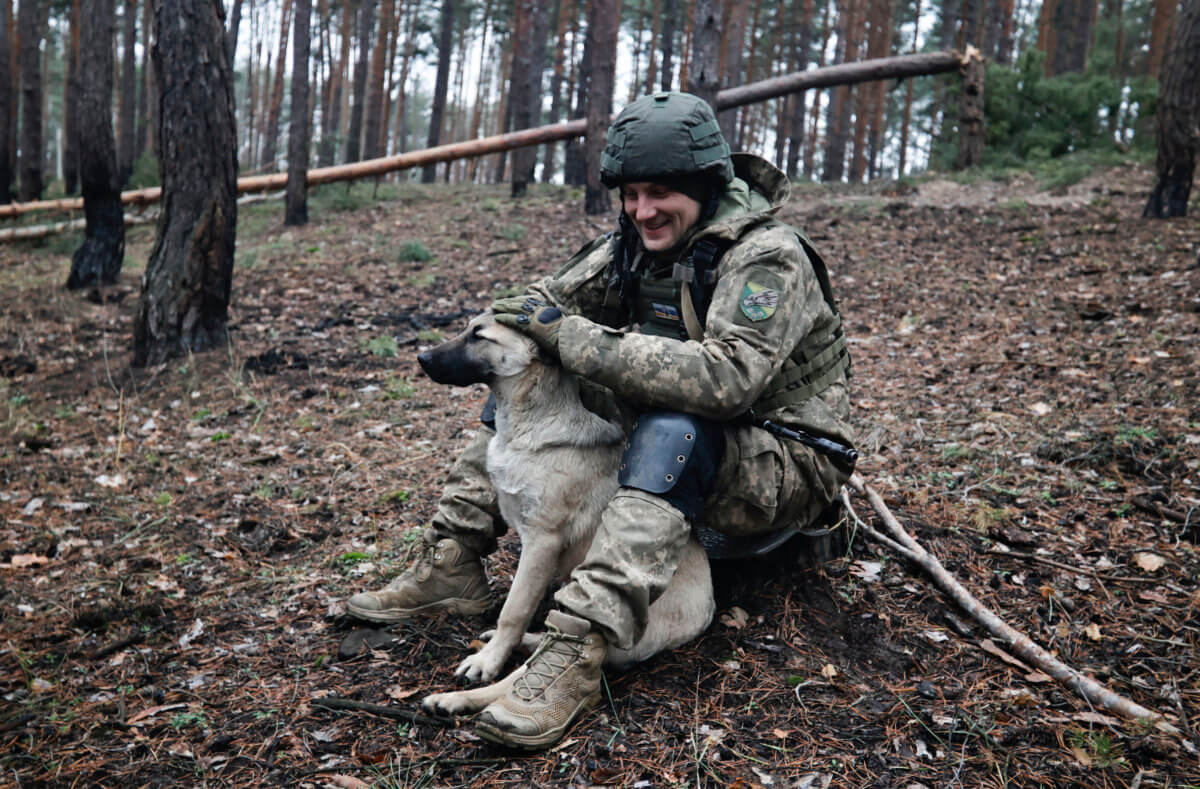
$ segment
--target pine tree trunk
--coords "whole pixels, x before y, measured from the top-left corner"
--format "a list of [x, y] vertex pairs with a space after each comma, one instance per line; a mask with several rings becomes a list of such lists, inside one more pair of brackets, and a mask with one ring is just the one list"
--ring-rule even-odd
[[[427, 147], [434, 147], [440, 144], [443, 119], [445, 113], [453, 44], [454, 23], [456, 12], [455, 0], [443, 0], [438, 48], [438, 65], [436, 75], [435, 87], [431, 110]], [[436, 179], [436, 164], [431, 164], [422, 169], [422, 183], [434, 183]]]
[[346, 155], [344, 160], [348, 163], [362, 160], [362, 129], [365, 110], [369, 57], [374, 25], [374, 12], [375, 0], [362, 0], [358, 10], [358, 56], [355, 67], [353, 85], [353, 98], [350, 108], [349, 123], [346, 135]]
[[655, 92], [655, 84], [659, 65], [657, 59], [660, 45], [659, 40], [661, 25], [662, 0], [653, 0], [651, 15], [651, 34], [648, 46], [648, 59], [645, 78], [642, 82], [641, 93], [648, 94]]
[[[553, 72], [550, 85], [551, 99], [550, 113], [547, 122], [551, 124], [558, 123], [563, 117], [564, 98], [563, 94], [566, 75], [566, 44], [568, 20], [575, 14], [575, 0], [559, 0], [556, 4], [556, 39]], [[541, 179], [543, 183], [550, 183], [557, 167], [558, 143], [551, 143], [544, 146], [543, 166]]]
[[662, 46], [660, 90], [665, 91], [671, 90], [673, 85], [673, 69], [674, 47], [678, 17], [678, 0], [664, 0], [662, 9], [663, 23], [661, 39]]
[[690, 82], [690, 75], [691, 59], [693, 52], [693, 38], [696, 15], [696, 6], [702, 0], [684, 0], [687, 4], [684, 13], [684, 31], [681, 52], [680, 75], [679, 82], [681, 91], [687, 92], [691, 91]]
[[715, 107], [716, 96], [721, 87], [721, 76], [719, 72], [720, 47], [722, 36], [721, 24], [722, 16], [721, 0], [696, 0], [694, 20], [694, 39], [689, 67], [688, 88], [690, 92], [702, 98]]
[[[731, 7], [727, 7], [728, 17], [728, 24], [722, 35], [722, 45], [723, 63], [718, 70], [721, 88], [744, 84], [743, 71], [748, 4], [743, 2], [734, 2]], [[740, 110], [735, 108], [718, 113], [718, 118], [724, 137], [731, 146], [737, 146], [737, 121]], [[715, 94], [710, 100], [710, 104], [715, 104]]]
[[72, 289], [117, 283], [123, 260], [125, 239], [116, 148], [111, 117], [114, 65], [112, 38], [115, 19], [113, 0], [85, 0], [81, 7], [81, 94], [79, 110], [80, 132], [80, 174], [86, 219], [85, 240], [75, 252], [66, 286]]
[[152, 0], [142, 0], [142, 37], [143, 51], [137, 103], [137, 123], [135, 145], [135, 161], [145, 153], [152, 140], [152, 92], [153, 78], [150, 52], [152, 45], [151, 39], [152, 31]]
[[[519, 93], [516, 84], [511, 87], [510, 99], [515, 102], [513, 122], [514, 131], [539, 125], [542, 100], [541, 88], [545, 66], [545, 52], [549, 18], [547, 0], [518, 0], [518, 6], [528, 5], [529, 13], [526, 43], [523, 47], [518, 43], [518, 49], [527, 49], [527, 58], [514, 57], [514, 63], [523, 59], [521, 79], [523, 84]], [[519, 197], [526, 193], [528, 183], [533, 180], [537, 149], [533, 147], [523, 147], [512, 152], [512, 197]], [[513, 79], [517, 80], [518, 68], [513, 68]]]
[[239, 32], [242, 14], [242, 0], [234, 0], [228, 23], [227, 40], [229, 62], [232, 70], [236, 73], [235, 62]]
[[16, 105], [12, 85], [10, 35], [10, 21], [11, 9], [10, 0], [0, 0], [0, 204], [7, 204], [11, 202], [11, 193], [14, 175], [11, 161], [9, 140], [11, 136]]
[[[630, 81], [629, 94], [626, 103], [630, 103], [636, 99], [639, 91], [636, 75], [640, 72], [643, 42], [645, 15], [644, 0], [634, 0], [626, 8], [627, 12], [632, 13], [636, 20], [635, 28], [633, 32], [632, 73], [636, 76]], [[637, 10], [632, 10], [635, 3]]]
[[1147, 74], [1153, 77], [1160, 76], [1171, 30], [1179, 0], [1153, 0], [1153, 13], [1148, 57], [1146, 62]]
[[[592, 29], [594, 22], [594, 7], [591, 0], [587, 0], [586, 12], [587, 22], [587, 29], [583, 37], [584, 42], [582, 55], [576, 72], [577, 76], [574, 110], [571, 119], [584, 119], [587, 115], [588, 100], [592, 71], [593, 53], [593, 40]], [[564, 180], [567, 185], [584, 186], [588, 181], [586, 154], [583, 141], [578, 138], [573, 138], [567, 141], [565, 148]]]
[[44, 188], [43, 179], [44, 168], [42, 79], [39, 52], [41, 36], [39, 0], [21, 0], [18, 10], [18, 39], [20, 43], [19, 61], [20, 65], [21, 131], [19, 170], [20, 176], [19, 199], [23, 202], [39, 199]]
[[118, 176], [120, 185], [124, 187], [133, 171], [134, 160], [136, 121], [136, 57], [135, 53], [137, 10], [137, 0], [126, 0], [123, 21], [123, 52], [118, 127]]
[[236, 190], [237, 165], [232, 73], [228, 60], [220, 0], [156, 0], [154, 22], [154, 60], [159, 82], [161, 115], [157, 130], [163, 193], [155, 241], [143, 278], [142, 293], [135, 320], [133, 366], [156, 364], [179, 354], [224, 346], [228, 340], [228, 309], [231, 291], [237, 215]]
[[379, 31], [371, 57], [364, 126], [363, 159], [376, 159], [382, 155], [380, 146], [381, 142], [383, 107], [383, 97], [387, 54], [394, 24], [395, 0], [382, 0]]
[[[396, 140], [395, 147], [401, 153], [407, 150], [407, 138], [408, 134], [407, 117], [408, 98], [409, 94], [408, 81], [412, 62], [415, 56], [416, 26], [419, 16], [419, 9], [415, 3], [409, 16], [409, 22], [404, 47], [404, 54], [401, 59], [401, 71], [399, 79], [399, 96], [397, 101], [396, 122]], [[481, 61], [481, 75], [483, 70]]]
[[[72, 0], [70, 12], [67, 60], [67, 68], [64, 81], [63, 112], [63, 136], [64, 140], [63, 159], [64, 190], [66, 194], [75, 194], [79, 186], [79, 129], [78, 106], [80, 99], [80, 70], [79, 63], [81, 39], [81, 7], [80, 0]], [[8, 122], [6, 117], [2, 122]]]
[[281, 13], [279, 43], [275, 60], [276, 65], [272, 83], [269, 106], [267, 111], [260, 165], [264, 168], [276, 169], [277, 148], [282, 110], [286, 64], [286, 50], [290, 32], [293, 6], [293, 0], [283, 0]]
[[322, 129], [318, 155], [319, 167], [333, 166], [336, 148], [336, 139], [340, 124], [344, 86], [350, 55], [350, 41], [355, 5], [349, 1], [342, 5], [342, 17], [340, 39], [340, 54], [331, 74], [327, 88], [325, 109], [322, 114]]
[[[795, 178], [798, 173], [802, 148], [805, 142], [805, 93], [792, 96], [789, 142], [787, 154], [786, 171], [790, 178]], [[801, 8], [798, 36], [793, 70], [799, 72], [807, 69], [809, 53], [811, 47], [814, 4], [813, 0], [803, 0]]]
[[[480, 57], [478, 69], [478, 77], [476, 93], [468, 135], [468, 139], [476, 139], [481, 136], [481, 132], [483, 120], [483, 110], [488, 98], [488, 93], [487, 89], [491, 82], [491, 73], [488, 67], [488, 35], [490, 28], [492, 5], [492, 0], [486, 0], [481, 28]], [[468, 162], [466, 178], [469, 183], [476, 183], [480, 158], [475, 156]]]
[[[851, 97], [851, 87], [843, 85], [834, 90], [827, 116], [826, 130], [827, 137], [822, 180], [826, 182], [842, 180], [845, 172], [844, 165]], [[857, 7], [865, 0], [845, 0], [838, 8], [840, 20], [839, 30], [840, 34], [835, 64], [852, 61], [857, 48], [856, 30]]]
[[307, 177], [311, 135], [311, 120], [309, 112], [309, 77], [311, 0], [295, 0], [294, 33], [292, 60], [293, 66], [290, 97], [291, 119], [288, 140], [288, 173], [284, 225], [302, 225], [308, 222], [307, 201]]
[[[904, 112], [902, 121], [898, 171], [898, 177], [904, 177], [906, 173], [909, 138], [912, 113], [914, 86], [914, 80], [910, 78], [907, 82]], [[913, 20], [914, 22], [913, 43], [911, 51], [914, 55], [917, 51], [920, 35], [921, 0], [917, 0], [915, 7]]]
[[[803, 170], [805, 178], [811, 180], [815, 171], [815, 156], [819, 141], [817, 134], [823, 95], [822, 91], [815, 91], [810, 114], [810, 120], [804, 148], [803, 163]], [[822, 23], [822, 41], [818, 56], [817, 68], [825, 67], [827, 50], [832, 29], [830, 21], [831, 11], [833, 4], [832, 0], [828, 0], [825, 4]]]
[[612, 208], [609, 190], [600, 182], [600, 159], [613, 107], [617, 40], [621, 15], [621, 0], [590, 0], [592, 8], [589, 17], [589, 36], [592, 40], [592, 68], [589, 83], [587, 120], [586, 157], [587, 184], [585, 192], [585, 214], [592, 215], [611, 213]]
[[1144, 210], [1143, 216], [1157, 218], [1180, 217], [1186, 216], [1200, 142], [1200, 67], [1200, 0], [1184, 0], [1183, 8], [1176, 22], [1170, 45], [1162, 66], [1158, 107], [1157, 140], [1158, 145], [1156, 165], [1158, 179]]

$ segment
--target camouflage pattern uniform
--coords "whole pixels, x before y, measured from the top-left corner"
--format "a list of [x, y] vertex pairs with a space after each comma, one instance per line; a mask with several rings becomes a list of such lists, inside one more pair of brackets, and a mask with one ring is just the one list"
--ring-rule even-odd
[[[583, 378], [587, 405], [629, 430], [640, 409], [665, 408], [727, 423], [750, 409], [774, 422], [852, 445], [845, 367], [838, 363], [820, 382], [821, 390], [799, 401], [780, 392], [799, 349], [824, 347], [840, 322], [826, 300], [813, 267], [794, 229], [771, 218], [790, 196], [790, 186], [784, 174], [760, 157], [736, 153], [732, 158], [736, 177], [727, 187], [712, 218], [691, 229], [669, 257], [647, 254], [642, 266], [642, 281], [670, 280], [674, 263], [687, 259], [694, 244], [711, 235], [729, 245], [721, 258], [701, 341], [656, 336], [603, 323], [611, 317], [611, 287], [605, 273], [620, 246], [617, 233], [590, 242], [553, 275], [532, 286], [531, 292], [560, 307], [567, 316], [562, 320], [558, 345], [563, 367]], [[682, 513], [656, 495], [623, 487], [607, 510], [590, 553], [555, 597], [558, 607], [592, 622], [616, 647], [629, 648], [642, 633], [648, 606], [669, 583], [690, 528]], [[712, 529], [736, 535], [767, 533], [796, 521], [812, 523], [836, 498], [849, 472], [810, 448], [747, 425], [725, 424], [726, 450], [698, 521]], [[432, 526], [439, 536], [452, 537], [481, 555], [493, 549], [500, 529], [496, 499], [483, 466], [490, 431], [482, 428], [453, 468]], [[754, 299], [755, 292], [774, 291], [778, 299]]]

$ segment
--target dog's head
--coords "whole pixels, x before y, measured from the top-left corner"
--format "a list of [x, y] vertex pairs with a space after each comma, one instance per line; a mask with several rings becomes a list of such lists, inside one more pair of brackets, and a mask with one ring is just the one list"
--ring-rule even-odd
[[494, 380], [523, 373], [533, 362], [542, 360], [537, 344], [522, 333], [497, 323], [492, 312], [488, 311], [474, 318], [460, 334], [433, 348], [418, 355], [418, 362], [429, 377], [438, 383], [457, 386], [465, 386], [477, 383], [491, 384]]

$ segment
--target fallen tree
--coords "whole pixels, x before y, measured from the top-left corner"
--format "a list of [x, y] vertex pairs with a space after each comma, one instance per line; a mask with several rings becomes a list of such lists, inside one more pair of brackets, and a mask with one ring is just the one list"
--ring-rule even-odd
[[[724, 110], [813, 89], [887, 79], [899, 79], [950, 72], [965, 67], [965, 56], [955, 50], [890, 57], [835, 65], [763, 80], [723, 90], [717, 96], [717, 110]], [[586, 135], [586, 118], [364, 161], [308, 170], [309, 186], [384, 175], [393, 172], [565, 140]], [[82, 197], [20, 203], [0, 206], [0, 219], [40, 211], [77, 211], [83, 208]], [[287, 179], [286, 172], [239, 177], [236, 190], [241, 194], [285, 189]], [[121, 199], [124, 204], [144, 205], [156, 202], [161, 198], [161, 187], [122, 192]]]

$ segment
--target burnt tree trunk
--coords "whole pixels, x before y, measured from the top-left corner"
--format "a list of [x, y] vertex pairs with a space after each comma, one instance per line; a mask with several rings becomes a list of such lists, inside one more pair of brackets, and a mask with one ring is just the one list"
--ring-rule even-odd
[[1200, 140], [1200, 76], [1200, 0], [1186, 0], [1175, 24], [1174, 33], [1163, 63], [1158, 109], [1157, 138], [1158, 148], [1156, 166], [1158, 179], [1142, 214], [1147, 217], [1162, 218], [1186, 216]]
[[155, 364], [180, 354], [223, 346], [228, 341], [228, 308], [231, 291], [237, 213], [236, 192], [237, 164], [232, 72], [228, 61], [221, 0], [154, 0], [154, 60], [160, 94], [157, 132], [163, 200], [154, 244], [145, 273], [134, 328], [134, 366]]
[[10, 65], [11, 55], [10, 44], [10, 0], [0, 0], [0, 204], [7, 204], [11, 202], [11, 189], [13, 181], [13, 171], [9, 155], [9, 143], [16, 106], [12, 89], [12, 77]]
[[963, 89], [959, 131], [959, 146], [956, 163], [957, 169], [964, 169], [982, 163], [985, 130], [984, 97], [985, 63], [977, 50], [972, 50], [968, 56], [963, 75]]
[[123, 19], [123, 49], [118, 129], [119, 129], [117, 154], [119, 182], [122, 186], [128, 182], [134, 168], [136, 119], [136, 62], [135, 51], [137, 23], [137, 0], [126, 0]]
[[[431, 148], [439, 145], [448, 89], [455, 17], [456, 11], [455, 0], [443, 0], [438, 49], [438, 61], [427, 146]], [[436, 164], [431, 164], [423, 168], [421, 183], [434, 183], [436, 179]]]
[[308, 111], [309, 99], [309, 76], [311, 0], [295, 0], [293, 55], [293, 67], [291, 87], [291, 117], [288, 141], [288, 173], [284, 225], [302, 225], [307, 223], [307, 176], [311, 134], [311, 119]]
[[38, 0], [23, 0], [19, 5], [17, 22], [20, 47], [19, 60], [21, 104], [21, 115], [19, 172], [20, 178], [19, 198], [23, 202], [39, 199], [43, 190], [43, 107], [40, 56], [40, 44], [41, 38], [40, 21], [41, 13]]
[[113, 0], [83, 0], [81, 10], [81, 95], [78, 113], [80, 133], [79, 169], [86, 217], [86, 231], [84, 243], [75, 251], [66, 287], [72, 289], [116, 283], [122, 266], [125, 240], [116, 147], [112, 128], [111, 103], [113, 88], [114, 58], [111, 43], [115, 18]]
[[605, 142], [605, 133], [610, 120], [615, 84], [616, 49], [621, 15], [621, 0], [591, 0], [593, 8], [588, 34], [592, 41], [592, 68], [588, 97], [586, 152], [586, 168], [585, 213], [592, 215], [608, 213], [612, 210], [609, 190], [600, 182], [600, 160]]
[[692, 55], [689, 65], [688, 89], [692, 93], [702, 98], [715, 107], [716, 97], [721, 85], [721, 77], [719, 73], [719, 57], [722, 34], [722, 13], [720, 0], [696, 0], [694, 19], [694, 35]]
[[678, 0], [664, 0], [662, 8], [661, 57], [661, 75], [660, 90], [667, 91], [672, 89], [674, 74], [673, 68], [674, 46], [678, 16]]
[[79, 127], [78, 108], [80, 97], [80, 72], [79, 68], [81, 12], [80, 0], [72, 0], [70, 12], [66, 74], [64, 76], [63, 123], [63, 163], [64, 193], [69, 194], [76, 194], [79, 184]]

